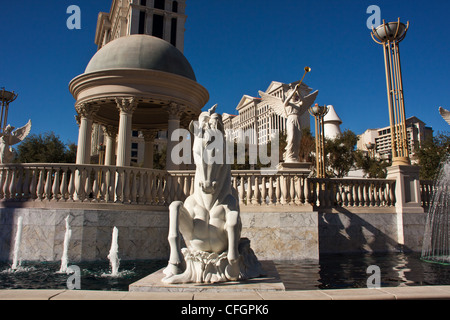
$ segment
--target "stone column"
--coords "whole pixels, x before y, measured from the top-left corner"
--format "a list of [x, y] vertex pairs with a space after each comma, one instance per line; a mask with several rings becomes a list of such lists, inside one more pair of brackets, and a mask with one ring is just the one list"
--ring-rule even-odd
[[98, 111], [99, 107], [97, 106], [90, 105], [86, 103], [81, 103], [75, 106], [78, 114], [79, 122], [79, 133], [77, 155], [76, 164], [90, 164], [91, 139], [93, 119], [93, 115]]
[[387, 168], [388, 174], [387, 179], [396, 180], [395, 194], [396, 202], [397, 228], [397, 240], [399, 245], [407, 250], [420, 251], [422, 241], [418, 241], [424, 233], [424, 228], [426, 221], [426, 216], [423, 208], [421, 204], [421, 197], [419, 171], [421, 167], [408, 165], [409, 166], [392, 166]]
[[105, 153], [105, 166], [110, 166], [115, 164], [115, 149], [117, 133], [117, 128], [113, 126], [104, 126], [103, 129], [105, 140], [105, 144], [106, 148]]
[[171, 157], [173, 148], [180, 142], [176, 141], [172, 141], [172, 135], [174, 131], [180, 128], [180, 123], [181, 117], [185, 109], [186, 108], [175, 103], [171, 103], [165, 108], [169, 114], [168, 127], [167, 157], [166, 164], [166, 170], [179, 170], [179, 166], [174, 164]]
[[120, 112], [120, 120], [119, 125], [117, 153], [117, 157], [116, 166], [130, 166], [131, 156], [131, 147], [132, 125], [132, 116], [138, 105], [134, 98], [116, 98], [117, 107]]
[[147, 130], [143, 132], [145, 144], [144, 163], [143, 168], [153, 169], [154, 148], [154, 142], [156, 138], [158, 131], [156, 130]]

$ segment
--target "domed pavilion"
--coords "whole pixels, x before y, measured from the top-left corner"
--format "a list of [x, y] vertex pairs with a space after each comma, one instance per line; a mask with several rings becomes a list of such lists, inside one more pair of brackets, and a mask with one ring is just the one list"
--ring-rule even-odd
[[[97, 123], [104, 127], [106, 143], [105, 165], [114, 165], [114, 155], [117, 154], [116, 166], [130, 166], [131, 154], [131, 138], [133, 130], [143, 132], [146, 144], [145, 157], [153, 159], [153, 141], [158, 131], [168, 131], [168, 141], [167, 154], [169, 154], [176, 143], [170, 140], [172, 132], [180, 127], [180, 121], [185, 120], [190, 121], [199, 115], [209, 99], [209, 92], [196, 81], [196, 76], [190, 64], [181, 51], [166, 41], [150, 35], [132, 35], [119, 38], [106, 44], [93, 56], [84, 73], [71, 81], [69, 88], [76, 101], [75, 107], [79, 117], [79, 132], [77, 164], [89, 164], [90, 159], [92, 124]], [[168, 156], [167, 170], [177, 169]], [[117, 151], [114, 150], [117, 137]], [[150, 159], [146, 159], [146, 163], [151, 163]]]

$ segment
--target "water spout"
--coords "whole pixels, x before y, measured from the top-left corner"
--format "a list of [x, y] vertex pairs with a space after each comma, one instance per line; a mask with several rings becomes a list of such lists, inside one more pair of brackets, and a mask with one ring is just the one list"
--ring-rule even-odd
[[68, 264], [69, 260], [68, 257], [68, 253], [69, 245], [72, 233], [72, 230], [70, 229], [69, 218], [70, 220], [70, 215], [65, 219], [66, 229], [63, 247], [63, 253], [61, 261], [61, 267], [59, 271], [59, 273], [67, 273]]
[[119, 250], [118, 243], [118, 230], [115, 226], [113, 230], [113, 231], [111, 248], [108, 257], [109, 261], [110, 259], [111, 270], [112, 268], [111, 274], [110, 276], [114, 277], [118, 277], [119, 275], [119, 271], [120, 260], [118, 257], [118, 248]]
[[434, 186], [432, 200], [428, 213], [422, 251], [422, 259], [428, 261], [446, 264], [450, 264], [450, 194], [450, 155], [447, 155], [446, 158], [441, 165], [438, 178]]
[[14, 249], [13, 256], [13, 263], [11, 267], [12, 270], [17, 270], [19, 269], [21, 264], [20, 255], [20, 250], [22, 233], [23, 225], [23, 217], [19, 217], [18, 220], [17, 232], [16, 233]]

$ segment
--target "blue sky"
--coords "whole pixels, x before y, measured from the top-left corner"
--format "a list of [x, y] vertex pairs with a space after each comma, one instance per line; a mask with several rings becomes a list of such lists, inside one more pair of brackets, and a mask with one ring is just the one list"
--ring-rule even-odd
[[[310, 86], [320, 91], [317, 103], [332, 104], [343, 121], [342, 129], [349, 129], [360, 135], [368, 128], [377, 128], [389, 125], [383, 55], [382, 48], [372, 41], [366, 22], [370, 15], [366, 13], [368, 5], [379, 5], [382, 18], [391, 21], [401, 17], [403, 22], [409, 20], [411, 25], [407, 37], [401, 44], [401, 53], [407, 117], [416, 116], [434, 129], [435, 133], [450, 130], [438, 113], [439, 105], [450, 109], [450, 46], [449, 35], [445, 33], [450, 13], [450, 0], [431, 0], [427, 1], [409, 0], [386, 1], [382, 0], [318, 0], [314, 1], [292, 0], [227, 0], [187, 0], [187, 20], [185, 38], [185, 54], [195, 70], [198, 80], [210, 93], [211, 99], [207, 107], [219, 103], [220, 112], [236, 113], [235, 108], [244, 94], [257, 96], [258, 90], [265, 90], [272, 81], [290, 83], [301, 79], [305, 65], [314, 69], [304, 81]], [[0, 51], [0, 87], [19, 92], [19, 98], [11, 106], [8, 122], [17, 127], [24, 125], [31, 118], [33, 122], [32, 133], [55, 132], [65, 142], [77, 142], [78, 130], [75, 120], [74, 100], [68, 90], [70, 80], [82, 73], [96, 50], [94, 39], [97, 16], [100, 11], [109, 11], [112, 0], [42, 0], [4, 1], [0, 15], [0, 26], [2, 31], [2, 43]], [[82, 15], [82, 30], [68, 30], [66, 9], [71, 4], [79, 5]]]

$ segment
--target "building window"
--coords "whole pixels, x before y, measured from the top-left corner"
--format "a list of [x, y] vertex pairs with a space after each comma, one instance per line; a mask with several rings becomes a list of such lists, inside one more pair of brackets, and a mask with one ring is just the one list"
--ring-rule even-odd
[[160, 15], [156, 15], [156, 13], [153, 17], [153, 36], [163, 39], [163, 35], [164, 33], [163, 31], [164, 17]]
[[172, 12], [177, 13], [178, 13], [178, 2], [176, 1], [174, 1], [172, 7]]
[[130, 148], [134, 149], [138, 149], [138, 143], [132, 143], [132, 147]]
[[138, 33], [141, 34], [145, 34], [146, 15], [146, 12], [144, 11], [140, 11], [139, 22], [139, 28]]
[[165, 10], [165, 0], [155, 0], [154, 8], [158, 9]]
[[140, 4], [143, 6], [146, 6], [147, 5], [147, 1], [145, 0], [140, 0]]
[[133, 131], [132, 134], [133, 137], [138, 137], [139, 135], [139, 131]]
[[171, 23], [171, 44], [174, 46], [176, 46], [177, 40], [177, 20], [176, 18], [172, 18]]

